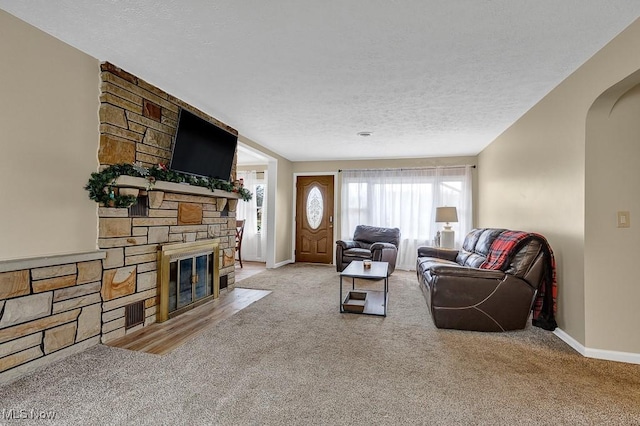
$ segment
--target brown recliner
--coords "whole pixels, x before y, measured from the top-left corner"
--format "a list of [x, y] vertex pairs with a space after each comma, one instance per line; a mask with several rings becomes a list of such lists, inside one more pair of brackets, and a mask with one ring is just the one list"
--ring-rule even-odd
[[548, 253], [545, 249], [543, 239], [532, 238], [525, 241], [510, 255], [504, 267], [499, 270], [479, 268], [486, 260], [495, 239], [505, 230], [501, 229], [474, 229], [466, 236], [461, 251], [431, 247], [418, 247], [417, 272], [418, 280], [436, 328], [444, 328], [482, 331], [500, 331], [524, 329], [537, 293], [549, 264]]
[[343, 271], [352, 261], [369, 259], [373, 261], [381, 261], [389, 263], [388, 270], [389, 275], [394, 271], [395, 267], [400, 237], [400, 230], [397, 228], [386, 228], [363, 225], [358, 225], [355, 230], [353, 239], [346, 241], [340, 240], [336, 242], [336, 268], [338, 272]]

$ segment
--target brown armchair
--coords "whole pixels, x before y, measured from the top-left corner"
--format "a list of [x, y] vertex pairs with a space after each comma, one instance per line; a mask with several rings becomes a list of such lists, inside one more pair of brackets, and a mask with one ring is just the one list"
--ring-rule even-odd
[[389, 275], [394, 271], [395, 267], [400, 237], [400, 230], [397, 228], [385, 228], [362, 225], [358, 225], [355, 230], [353, 239], [346, 241], [340, 240], [336, 242], [336, 268], [338, 272], [343, 271], [352, 261], [369, 259], [373, 261], [380, 261], [389, 263]]

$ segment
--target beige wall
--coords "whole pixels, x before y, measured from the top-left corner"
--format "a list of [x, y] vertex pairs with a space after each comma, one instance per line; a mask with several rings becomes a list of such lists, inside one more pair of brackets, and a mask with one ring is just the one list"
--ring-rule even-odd
[[292, 234], [292, 224], [294, 223], [292, 201], [294, 198], [294, 189], [292, 177], [293, 169], [293, 164], [288, 161], [278, 161], [277, 168], [277, 175], [276, 202], [275, 206], [277, 219], [275, 229], [276, 251], [275, 264], [292, 261], [293, 245]]
[[[559, 286], [558, 319], [559, 327], [581, 344], [588, 345], [592, 338], [601, 342], [600, 331], [586, 329], [598, 315], [585, 300], [589, 291], [585, 278], [585, 149], [587, 112], [597, 97], [606, 90], [640, 68], [640, 57], [637, 53], [637, 47], [640, 42], [640, 20], [635, 22], [551, 92], [484, 150], [479, 156], [479, 226], [495, 226], [540, 232], [548, 238], [557, 256]], [[639, 334], [624, 332], [624, 338], [634, 342], [635, 352], [640, 352]], [[623, 345], [617, 344], [605, 349], [622, 350]], [[610, 269], [605, 263], [589, 267]], [[616, 181], [607, 183], [614, 189]]]
[[[586, 154], [585, 282], [586, 345], [591, 348], [640, 353], [640, 340], [637, 328], [640, 323], [640, 310], [636, 307], [640, 297], [639, 277], [635, 266], [640, 238], [640, 226], [637, 214], [640, 210], [640, 86], [640, 71], [608, 91], [595, 102], [589, 113], [587, 124]], [[629, 228], [617, 228], [617, 211], [630, 211], [632, 216]]]
[[0, 189], [2, 208], [0, 214], [0, 260], [12, 259], [95, 250], [97, 235], [97, 204], [89, 199], [83, 188], [92, 172], [97, 170], [99, 87], [99, 65], [98, 61], [0, 10]]
[[[362, 169], [407, 168], [444, 166], [465, 165], [477, 165], [477, 157], [471, 156], [466, 157], [419, 158], [403, 159], [358, 160], [306, 162], [297, 162], [293, 163], [293, 173], [297, 174], [338, 172], [339, 170]], [[335, 223], [336, 237], [339, 238], [339, 231], [341, 228], [341, 220], [339, 212], [341, 211], [341, 200], [339, 195], [341, 192], [341, 180], [339, 174], [335, 188], [337, 196], [335, 207]], [[474, 214], [473, 223], [477, 223], [475, 211], [477, 210], [476, 200], [477, 198], [477, 176], [474, 168], [473, 185], [473, 196]]]

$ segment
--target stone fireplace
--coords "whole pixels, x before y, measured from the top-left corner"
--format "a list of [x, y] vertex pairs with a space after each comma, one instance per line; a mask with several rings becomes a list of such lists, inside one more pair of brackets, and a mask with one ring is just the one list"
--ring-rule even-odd
[[[218, 296], [221, 277], [227, 284], [226, 291], [233, 290], [235, 281], [235, 212], [238, 200], [237, 194], [169, 182], [156, 182], [151, 189], [146, 179], [126, 176], [120, 176], [116, 182], [118, 190], [137, 190], [139, 199], [146, 203], [142, 212], [134, 206], [127, 208], [99, 207], [99, 246], [106, 251], [101, 291], [102, 299], [102, 342], [108, 342], [157, 321], [163, 321], [188, 309]], [[192, 292], [206, 292], [205, 297], [196, 297], [190, 304], [180, 299], [180, 292], [176, 293], [175, 309], [169, 310], [169, 275], [179, 272], [193, 280]], [[137, 303], [144, 303], [144, 321], [132, 327], [128, 326], [126, 315], [127, 307]], [[184, 283], [176, 285], [178, 290], [188, 288]], [[197, 285], [203, 281], [209, 284], [204, 287]], [[183, 290], [182, 297], [188, 297]], [[192, 270], [186, 271], [190, 264]], [[171, 260], [183, 260], [176, 263]]]
[[[238, 197], [235, 193], [160, 181], [150, 184], [146, 179], [120, 175], [116, 182], [117, 190], [137, 193], [140, 206], [134, 206], [128, 209], [99, 207], [99, 247], [106, 252], [101, 292], [103, 301], [102, 318], [102, 342], [108, 342], [155, 322], [165, 320], [187, 308], [218, 296], [220, 280], [227, 284], [226, 291], [233, 290], [235, 281], [235, 213]], [[237, 131], [131, 74], [109, 63], [102, 63], [101, 68], [100, 148], [98, 153], [100, 165], [137, 162], [148, 167], [159, 163], [168, 164], [171, 157], [171, 145], [177, 129], [178, 112], [183, 108], [224, 129], [237, 135]], [[171, 312], [158, 297], [169, 289], [162, 286], [162, 273], [168, 272], [158, 267], [158, 254], [190, 243], [215, 244], [214, 254], [206, 256], [207, 262], [217, 270], [211, 272], [210, 294], [188, 303], [178, 297], [176, 309]], [[135, 304], [142, 305], [144, 320], [132, 326], [125, 313]], [[197, 273], [187, 274], [189, 260], [176, 264], [176, 270], [197, 280], [202, 279]], [[194, 292], [204, 291], [195, 281], [192, 288], [185, 285], [180, 286], [183, 298], [187, 297], [186, 290]], [[192, 268], [203, 259], [194, 258]], [[235, 162], [231, 175], [235, 175]]]

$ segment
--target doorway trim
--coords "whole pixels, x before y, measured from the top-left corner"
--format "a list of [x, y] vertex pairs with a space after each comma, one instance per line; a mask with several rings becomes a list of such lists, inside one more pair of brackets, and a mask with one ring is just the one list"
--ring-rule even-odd
[[335, 265], [335, 243], [337, 240], [337, 228], [335, 225], [336, 221], [336, 217], [338, 214], [338, 180], [337, 182], [338, 172], [293, 172], [293, 178], [292, 217], [293, 219], [291, 224], [292, 234], [292, 238], [291, 242], [292, 246], [291, 253], [291, 260], [293, 264], [295, 261], [296, 233], [296, 220], [295, 222], [296, 215], [297, 195], [297, 191], [295, 190], [298, 176], [323, 176], [332, 175], [334, 180], [334, 216], [333, 237], [334, 243], [332, 249], [332, 259], [330, 265]]

